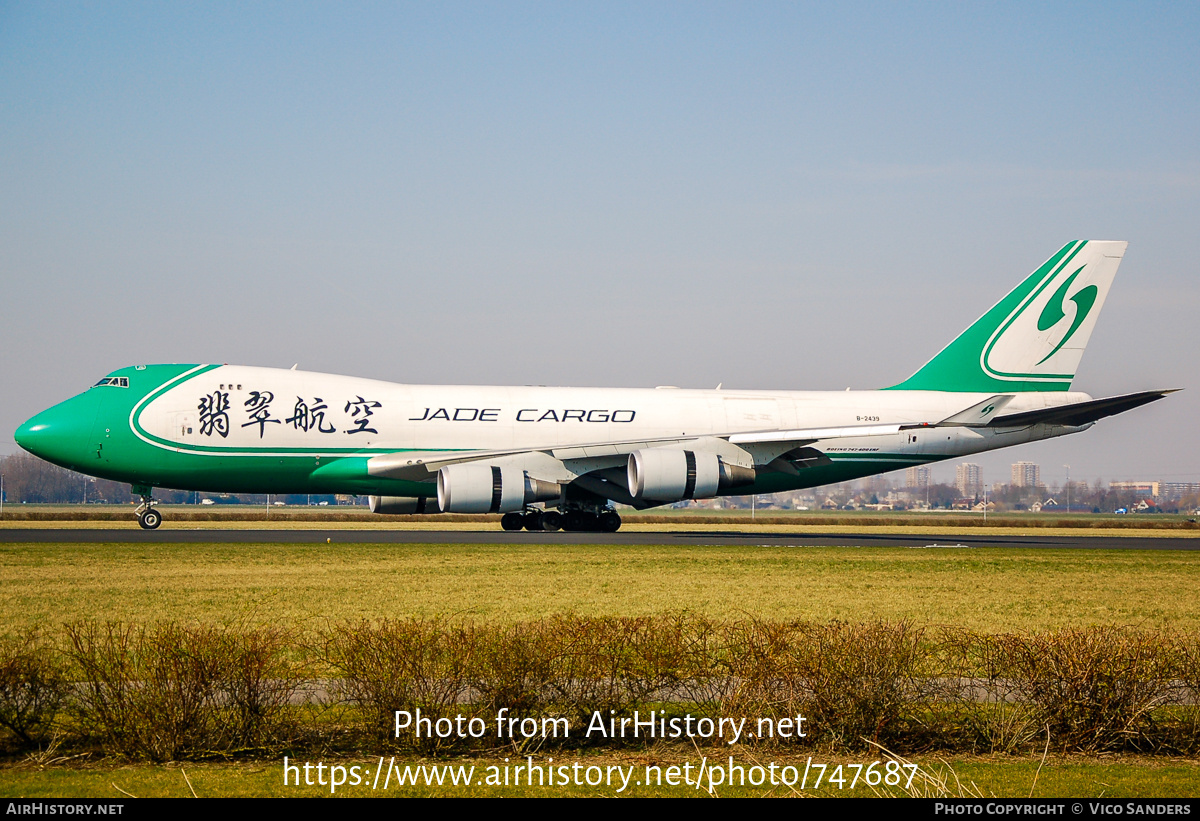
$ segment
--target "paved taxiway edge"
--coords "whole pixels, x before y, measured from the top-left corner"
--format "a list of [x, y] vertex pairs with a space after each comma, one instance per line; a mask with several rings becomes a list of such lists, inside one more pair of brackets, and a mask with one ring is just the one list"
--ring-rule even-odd
[[965, 532], [958, 534], [800, 533], [764, 533], [725, 531], [715, 528], [707, 531], [590, 533], [477, 530], [272, 530], [168, 529], [148, 531], [123, 528], [99, 529], [55, 528], [0, 528], [0, 544], [123, 544], [215, 544], [313, 544], [317, 543], [418, 545], [425, 544], [564, 545], [594, 545], [598, 544], [668, 546], [735, 545], [939, 548], [991, 548], [1143, 550], [1200, 550], [1200, 539], [1194, 537], [1063, 535], [1000, 535]]

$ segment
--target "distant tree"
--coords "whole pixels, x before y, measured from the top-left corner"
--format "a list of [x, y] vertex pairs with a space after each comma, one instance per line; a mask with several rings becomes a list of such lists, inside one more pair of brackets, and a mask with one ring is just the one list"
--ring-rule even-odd
[[83, 497], [82, 476], [28, 454], [15, 454], [4, 459], [0, 464], [0, 473], [4, 473], [5, 495], [10, 503], [53, 503], [80, 502]]
[[108, 504], [128, 504], [132, 498], [130, 485], [110, 480], [97, 478], [93, 482], [89, 492], [88, 501], [96, 501]]
[[930, 506], [937, 508], [950, 508], [959, 495], [956, 487], [951, 485], [943, 484], [933, 484], [928, 487]]
[[16, 454], [0, 460], [0, 473], [4, 473], [4, 486], [6, 501], [13, 503], [41, 503], [66, 504], [83, 502], [96, 503], [123, 504], [129, 502], [131, 497], [129, 485], [109, 480], [94, 478], [53, 465], [37, 457], [26, 454]]

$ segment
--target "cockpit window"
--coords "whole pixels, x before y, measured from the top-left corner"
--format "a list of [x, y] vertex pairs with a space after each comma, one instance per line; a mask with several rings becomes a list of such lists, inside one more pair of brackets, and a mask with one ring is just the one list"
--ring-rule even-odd
[[95, 387], [108, 386], [128, 388], [129, 384], [128, 377], [104, 377], [96, 383]]

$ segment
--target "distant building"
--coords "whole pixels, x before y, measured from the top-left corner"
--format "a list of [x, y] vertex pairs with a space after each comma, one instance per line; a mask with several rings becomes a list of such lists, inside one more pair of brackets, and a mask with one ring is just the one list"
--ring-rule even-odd
[[1147, 481], [1115, 481], [1110, 483], [1110, 489], [1116, 491], [1131, 491], [1138, 495], [1155, 497], [1159, 497], [1160, 483], [1155, 481], [1151, 482]]
[[973, 497], [982, 493], [981, 467], [974, 463], [960, 463], [956, 468], [956, 486], [961, 496], [966, 497]]
[[916, 466], [906, 469], [906, 486], [910, 488], [917, 488], [926, 487], [930, 486], [931, 471], [928, 466]]
[[1015, 487], [1040, 487], [1042, 484], [1040, 477], [1040, 466], [1035, 463], [1022, 461], [1012, 464], [1011, 469], [1011, 484]]
[[864, 489], [869, 492], [873, 492], [877, 493], [881, 491], [885, 492], [891, 488], [891, 482], [886, 475], [879, 475], [868, 477], [863, 481]]
[[1163, 482], [1159, 484], [1162, 494], [1162, 498], [1173, 500], [1182, 498], [1188, 496], [1200, 494], [1200, 482]]

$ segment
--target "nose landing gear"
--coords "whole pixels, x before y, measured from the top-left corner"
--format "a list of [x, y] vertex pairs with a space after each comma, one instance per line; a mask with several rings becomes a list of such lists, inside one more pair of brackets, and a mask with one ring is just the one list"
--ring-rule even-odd
[[140, 527], [147, 530], [153, 530], [158, 528], [162, 522], [162, 514], [153, 508], [159, 502], [152, 498], [152, 488], [145, 486], [135, 486], [130, 489], [135, 493], [139, 494], [142, 501], [135, 511]]

